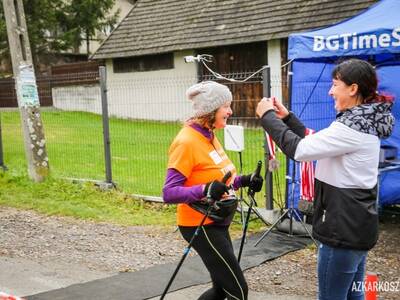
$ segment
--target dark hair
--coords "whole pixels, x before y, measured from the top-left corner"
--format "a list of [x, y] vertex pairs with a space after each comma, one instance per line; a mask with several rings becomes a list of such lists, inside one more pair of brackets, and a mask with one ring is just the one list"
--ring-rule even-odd
[[347, 85], [358, 84], [358, 93], [362, 99], [362, 104], [376, 102], [392, 102], [394, 97], [387, 95], [377, 93], [377, 89], [378, 81], [376, 72], [374, 68], [371, 64], [366, 61], [352, 58], [344, 61], [340, 63], [336, 66], [332, 72], [332, 78], [343, 81]]

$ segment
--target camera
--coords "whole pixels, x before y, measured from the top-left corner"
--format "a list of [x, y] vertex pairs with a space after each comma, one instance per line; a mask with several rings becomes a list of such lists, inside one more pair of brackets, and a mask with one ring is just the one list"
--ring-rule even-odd
[[184, 59], [185, 63], [191, 63], [196, 61], [200, 61], [200, 56], [198, 55], [196, 56], [184, 56]]

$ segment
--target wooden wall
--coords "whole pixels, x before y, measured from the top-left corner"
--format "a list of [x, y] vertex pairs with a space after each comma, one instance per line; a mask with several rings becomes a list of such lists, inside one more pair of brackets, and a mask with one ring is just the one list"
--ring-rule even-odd
[[[253, 43], [201, 49], [196, 53], [201, 54], [212, 54], [214, 58], [213, 62], [207, 64], [212, 70], [229, 78], [240, 80], [245, 78], [268, 63], [267, 58], [267, 42], [261, 42], [257, 43]], [[224, 84], [228, 85], [232, 92], [234, 100], [232, 106], [234, 114], [233, 118], [239, 118], [244, 122], [255, 117], [255, 109], [257, 102], [263, 97], [263, 89], [261, 72], [246, 83], [232, 83], [228, 81], [218, 81]], [[200, 64], [199, 71], [199, 77], [202, 80], [216, 80], [205, 67]]]

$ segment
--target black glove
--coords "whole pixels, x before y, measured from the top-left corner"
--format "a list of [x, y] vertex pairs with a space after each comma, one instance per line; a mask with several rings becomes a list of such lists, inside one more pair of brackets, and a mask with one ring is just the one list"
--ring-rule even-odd
[[204, 189], [204, 196], [206, 196], [208, 200], [209, 198], [214, 199], [212, 200], [216, 201], [220, 200], [223, 195], [223, 194], [228, 193], [228, 187], [223, 183], [219, 181], [216, 180], [208, 183], [207, 183]]
[[257, 192], [261, 191], [263, 184], [263, 179], [259, 174], [258, 176], [253, 173], [252, 174], [246, 175], [242, 175], [240, 180], [242, 188], [243, 187], [249, 187], [253, 192]]

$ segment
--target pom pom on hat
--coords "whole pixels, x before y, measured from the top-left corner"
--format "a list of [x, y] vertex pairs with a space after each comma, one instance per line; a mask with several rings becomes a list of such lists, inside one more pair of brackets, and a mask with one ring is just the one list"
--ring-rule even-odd
[[200, 117], [214, 111], [226, 103], [232, 101], [232, 94], [227, 86], [212, 81], [204, 81], [191, 86], [186, 92], [187, 99], [192, 101], [193, 115], [195, 117]]

